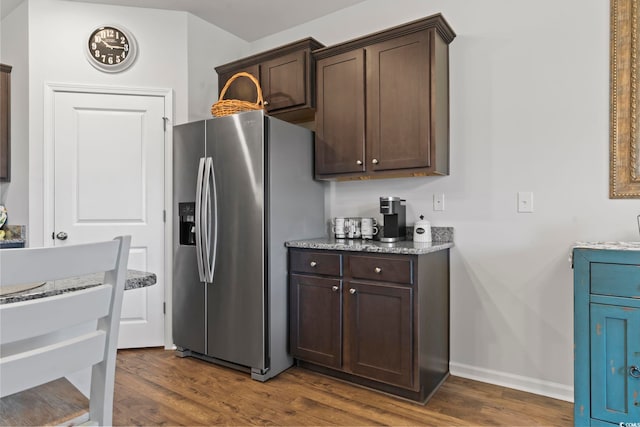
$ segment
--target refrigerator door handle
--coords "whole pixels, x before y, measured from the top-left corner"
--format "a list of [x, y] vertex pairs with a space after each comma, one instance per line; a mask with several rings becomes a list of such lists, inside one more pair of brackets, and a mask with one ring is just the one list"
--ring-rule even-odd
[[211, 157], [206, 157], [204, 167], [203, 189], [204, 193], [202, 199], [202, 209], [203, 243], [203, 261], [204, 281], [210, 283], [212, 282], [210, 271], [211, 241], [211, 189], [210, 185], [211, 175]]
[[207, 181], [207, 185], [211, 184], [212, 189], [208, 189], [207, 194], [208, 194], [210, 207], [212, 203], [212, 211], [208, 217], [209, 221], [213, 220], [213, 224], [209, 223], [208, 225], [209, 229], [213, 228], [212, 252], [208, 258], [207, 268], [208, 274], [208, 281], [213, 282], [215, 268], [217, 255], [218, 227], [218, 209], [217, 190], [214, 167], [213, 166], [213, 159], [210, 157], [207, 158], [207, 169], [209, 172], [211, 179]]
[[202, 215], [202, 195], [203, 177], [205, 162], [205, 158], [200, 158], [199, 162], [197, 178], [196, 191], [195, 222], [195, 234], [197, 262], [198, 266], [199, 278], [201, 282], [206, 281], [203, 265], [203, 244]]

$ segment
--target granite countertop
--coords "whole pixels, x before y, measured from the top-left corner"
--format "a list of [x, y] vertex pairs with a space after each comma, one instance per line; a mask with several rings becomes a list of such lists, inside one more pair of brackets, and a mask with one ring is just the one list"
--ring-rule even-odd
[[432, 227], [432, 243], [426, 243], [415, 242], [408, 240], [391, 243], [385, 243], [375, 240], [347, 239], [336, 239], [332, 237], [325, 237], [284, 242], [286, 247], [295, 248], [330, 250], [336, 250], [360, 252], [400, 254], [421, 255], [450, 248], [454, 246], [453, 239], [453, 227]]
[[585, 249], [613, 250], [636, 251], [640, 251], [640, 242], [576, 242], [572, 249], [584, 248]]
[[[101, 284], [104, 275], [102, 272], [90, 275], [82, 276], [68, 279], [46, 282], [26, 290], [0, 295], [0, 304], [4, 304], [46, 297], [88, 288]], [[125, 286], [125, 290], [138, 289], [156, 284], [157, 276], [153, 273], [145, 272], [134, 270], [128, 270]]]

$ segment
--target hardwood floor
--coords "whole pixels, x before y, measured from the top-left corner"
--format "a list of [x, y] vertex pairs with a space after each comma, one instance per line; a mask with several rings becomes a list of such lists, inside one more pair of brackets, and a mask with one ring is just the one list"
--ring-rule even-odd
[[283, 426], [324, 425], [357, 426], [367, 425], [476, 426], [569, 426], [573, 424], [572, 403], [451, 376], [430, 401], [424, 406], [359, 387], [295, 367], [264, 383], [251, 380], [248, 374], [191, 358], [177, 358], [173, 352], [160, 349], [119, 350], [117, 363], [113, 425], [279, 425]]
[[424, 406], [359, 387], [295, 367], [264, 383], [251, 380], [249, 375], [192, 358], [178, 358], [171, 352], [157, 349], [119, 351], [114, 408], [114, 423], [118, 425], [303, 425], [432, 425], [539, 426], [543, 425], [568, 426], [573, 424], [573, 404], [461, 378], [450, 377], [432, 399]]

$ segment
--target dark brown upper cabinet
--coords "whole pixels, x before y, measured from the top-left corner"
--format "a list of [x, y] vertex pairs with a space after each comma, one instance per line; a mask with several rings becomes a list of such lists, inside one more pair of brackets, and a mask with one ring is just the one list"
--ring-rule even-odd
[[[256, 77], [260, 83], [264, 98], [266, 111], [271, 115], [290, 122], [298, 122], [313, 121], [315, 113], [315, 64], [311, 51], [325, 46], [312, 38], [308, 38], [226, 64], [217, 67], [219, 92], [223, 88], [226, 82], [236, 73], [242, 71], [248, 72]], [[255, 102], [257, 98], [256, 86], [247, 78], [239, 78], [234, 81], [225, 95], [225, 99], [237, 99]]]
[[441, 15], [437, 14], [429, 17], [337, 45], [313, 51], [316, 62], [317, 103], [315, 153], [315, 175], [317, 179], [339, 180], [379, 178], [405, 176], [449, 175], [449, 69], [448, 46], [456, 35]]
[[0, 64], [0, 181], [10, 181], [11, 158], [10, 153], [10, 88], [11, 88], [10, 75], [12, 67], [4, 64]]

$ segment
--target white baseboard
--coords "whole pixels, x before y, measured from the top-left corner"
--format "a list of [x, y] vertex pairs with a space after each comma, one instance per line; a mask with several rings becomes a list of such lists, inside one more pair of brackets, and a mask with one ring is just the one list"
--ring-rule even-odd
[[573, 402], [574, 391], [573, 387], [561, 384], [523, 376], [457, 363], [451, 361], [450, 366], [450, 371], [451, 375], [488, 383], [532, 393], [541, 395], [565, 401]]

